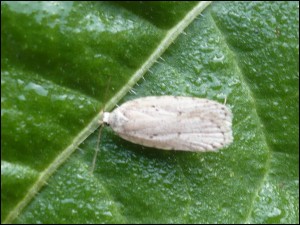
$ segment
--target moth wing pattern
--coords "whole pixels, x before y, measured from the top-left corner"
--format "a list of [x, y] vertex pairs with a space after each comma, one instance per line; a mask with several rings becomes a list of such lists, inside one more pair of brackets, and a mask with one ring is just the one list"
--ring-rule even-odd
[[126, 140], [138, 144], [150, 147], [167, 150], [197, 151], [201, 152], [210, 151], [215, 151], [229, 144], [233, 141], [232, 132], [232, 115], [230, 110], [226, 106], [215, 101], [199, 98], [177, 96], [179, 97], [169, 96], [150, 96], [129, 101], [123, 104], [110, 113], [106, 121], [117, 134]]

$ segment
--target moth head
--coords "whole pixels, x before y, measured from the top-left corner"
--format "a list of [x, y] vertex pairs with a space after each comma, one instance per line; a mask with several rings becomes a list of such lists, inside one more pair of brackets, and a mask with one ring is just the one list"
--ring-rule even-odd
[[102, 120], [104, 124], [109, 126], [110, 124], [110, 113], [106, 112], [104, 112], [103, 115], [103, 119]]

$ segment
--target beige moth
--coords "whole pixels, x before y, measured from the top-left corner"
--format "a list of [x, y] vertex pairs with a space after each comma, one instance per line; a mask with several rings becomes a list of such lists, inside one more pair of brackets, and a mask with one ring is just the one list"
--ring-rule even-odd
[[200, 152], [211, 151], [215, 151], [230, 144], [233, 140], [232, 131], [232, 114], [228, 107], [215, 101], [201, 98], [176, 96], [150, 96], [136, 99], [126, 102], [111, 112], [112, 113], [105, 112], [103, 116], [103, 122], [108, 125], [122, 138], [131, 142], [145, 146], [166, 150], [176, 150]]

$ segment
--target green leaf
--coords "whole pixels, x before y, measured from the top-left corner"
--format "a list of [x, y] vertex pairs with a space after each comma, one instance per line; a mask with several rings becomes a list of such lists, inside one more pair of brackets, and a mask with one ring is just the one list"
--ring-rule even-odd
[[[203, 11], [208, 4], [193, 2], [1, 2], [1, 207], [1, 223], [299, 223], [299, 105], [298, 73], [299, 67], [299, 2], [214, 2]], [[95, 170], [91, 172], [92, 163], [98, 139], [98, 128], [103, 108], [109, 111], [117, 104], [140, 97], [152, 95], [181, 95], [207, 98], [226, 103], [232, 110], [234, 143], [216, 153], [193, 153], [157, 150], [133, 144], [121, 139], [108, 126], [103, 129]]]

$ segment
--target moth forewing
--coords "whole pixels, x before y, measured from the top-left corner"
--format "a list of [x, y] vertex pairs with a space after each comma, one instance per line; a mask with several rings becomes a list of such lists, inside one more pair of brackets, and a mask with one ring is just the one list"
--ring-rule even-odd
[[200, 152], [209, 151], [215, 151], [229, 144], [233, 141], [232, 132], [232, 115], [229, 109], [224, 105], [211, 100], [191, 97], [157, 96], [150, 96], [129, 101], [123, 104], [110, 113], [104, 113], [103, 122], [108, 124], [120, 136], [125, 139], [134, 143], [150, 147], [167, 150], [200, 151]]

